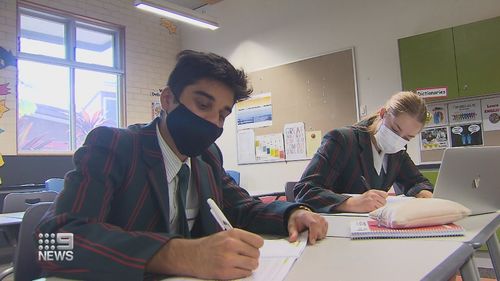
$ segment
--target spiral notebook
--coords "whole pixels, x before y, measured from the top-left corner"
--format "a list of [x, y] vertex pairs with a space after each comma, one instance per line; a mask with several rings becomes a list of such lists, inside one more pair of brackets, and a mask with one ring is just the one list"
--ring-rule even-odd
[[398, 229], [389, 228], [378, 225], [377, 221], [373, 220], [357, 220], [351, 222], [350, 226], [351, 234], [351, 239], [365, 239], [388, 238], [414, 238], [435, 237], [458, 236], [462, 236], [465, 234], [465, 230], [460, 226], [452, 223], [448, 224], [422, 227]]

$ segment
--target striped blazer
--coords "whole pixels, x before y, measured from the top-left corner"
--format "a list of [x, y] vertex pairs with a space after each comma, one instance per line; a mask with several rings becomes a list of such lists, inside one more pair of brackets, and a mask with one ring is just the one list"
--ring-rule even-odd
[[[42, 270], [49, 276], [57, 276], [73, 279], [96, 280], [141, 280], [146, 277], [155, 276], [144, 273], [146, 263], [170, 238], [177, 236], [169, 231], [169, 223], [168, 187], [163, 158], [157, 139], [156, 128], [158, 119], [147, 125], [134, 125], [126, 129], [102, 127], [96, 128], [88, 135], [84, 145], [75, 152], [74, 159], [75, 169], [65, 175], [65, 186], [52, 207], [45, 215], [37, 229], [38, 233], [70, 232], [74, 235], [73, 261], [41, 261]], [[198, 192], [200, 208], [191, 233], [194, 238], [212, 234], [221, 230], [210, 213], [206, 200], [211, 197], [216, 201], [233, 225], [252, 232], [282, 235], [287, 235], [286, 219], [289, 211], [298, 205], [286, 202], [274, 202], [266, 204], [254, 199], [225, 173], [222, 164], [222, 155], [215, 143], [200, 156], [191, 158], [191, 171], [192, 183]]]
[[406, 196], [413, 196], [424, 189], [432, 191], [433, 186], [419, 171], [405, 150], [392, 154], [388, 154], [386, 175], [381, 186], [377, 187], [372, 186], [378, 176], [373, 164], [373, 158], [371, 142], [369, 133], [365, 129], [369, 123], [363, 122], [356, 126], [350, 126], [328, 132], [324, 137], [320, 147], [305, 170], [300, 180], [294, 187], [294, 193], [296, 201], [310, 205], [318, 212], [334, 212], [334, 208], [350, 197], [341, 193], [360, 194], [367, 191], [361, 179], [363, 175], [372, 188], [388, 191], [394, 183]]

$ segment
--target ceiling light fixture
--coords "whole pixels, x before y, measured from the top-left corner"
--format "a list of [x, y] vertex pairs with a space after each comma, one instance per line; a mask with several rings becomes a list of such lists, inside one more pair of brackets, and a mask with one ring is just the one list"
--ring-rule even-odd
[[195, 25], [199, 27], [207, 28], [213, 30], [219, 28], [218, 23], [212, 18], [206, 15], [200, 13], [166, 1], [154, 0], [135, 0], [134, 4], [137, 8], [173, 19]]

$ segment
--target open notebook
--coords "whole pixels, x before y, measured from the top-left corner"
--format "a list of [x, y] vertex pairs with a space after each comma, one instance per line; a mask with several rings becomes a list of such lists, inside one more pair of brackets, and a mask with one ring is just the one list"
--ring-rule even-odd
[[[277, 281], [284, 280], [286, 276], [291, 269], [296, 259], [300, 257], [307, 244], [308, 232], [306, 231], [300, 234], [297, 242], [291, 243], [288, 242], [288, 238], [278, 239], [266, 239], [263, 246], [260, 250], [259, 266], [250, 277], [239, 279], [236, 281], [244, 281], [273, 280]], [[162, 280], [165, 281], [189, 281], [202, 280], [196, 278], [186, 277], [171, 277]]]
[[379, 226], [377, 221], [373, 220], [357, 220], [351, 222], [350, 226], [351, 234], [351, 239], [363, 239], [386, 238], [420, 238], [427, 237], [462, 236], [465, 234], [465, 230], [460, 226], [452, 223], [448, 224], [422, 227], [398, 229], [390, 228]]

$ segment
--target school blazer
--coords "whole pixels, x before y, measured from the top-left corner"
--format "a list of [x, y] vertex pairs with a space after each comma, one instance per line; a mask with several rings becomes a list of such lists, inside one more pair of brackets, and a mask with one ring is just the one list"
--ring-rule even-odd
[[[305, 170], [300, 180], [294, 187], [294, 193], [296, 201], [310, 205], [318, 212], [334, 212], [334, 208], [350, 197], [341, 193], [354, 194], [360, 194], [367, 191], [361, 179], [362, 175], [371, 186], [378, 175], [373, 166], [373, 159], [370, 136], [365, 127], [357, 126], [350, 126], [328, 132], [324, 137], [320, 147]], [[386, 175], [381, 186], [371, 188], [388, 191], [394, 183], [406, 196], [413, 196], [424, 189], [432, 191], [433, 186], [419, 171], [405, 150], [388, 155]]]
[[[90, 132], [83, 146], [74, 153], [75, 169], [66, 174], [64, 188], [37, 228], [37, 233], [47, 233], [68, 232], [74, 234], [73, 261], [46, 261], [40, 263], [46, 275], [85, 280], [141, 280], [152, 276], [144, 273], [146, 263], [164, 244], [177, 235], [169, 233], [169, 214], [167, 182], [164, 163], [156, 134], [158, 118], [148, 125], [134, 125], [126, 129], [99, 127]], [[199, 213], [191, 232], [193, 238], [212, 234], [221, 230], [210, 213], [206, 201], [209, 197], [214, 199], [234, 226], [253, 232], [283, 235], [287, 235], [286, 219], [289, 212], [298, 205], [285, 202], [274, 202], [266, 204], [254, 199], [243, 189], [238, 186], [225, 172], [222, 166], [222, 154], [214, 143], [202, 155], [191, 159], [191, 174], [193, 187], [198, 191], [200, 206]]]

